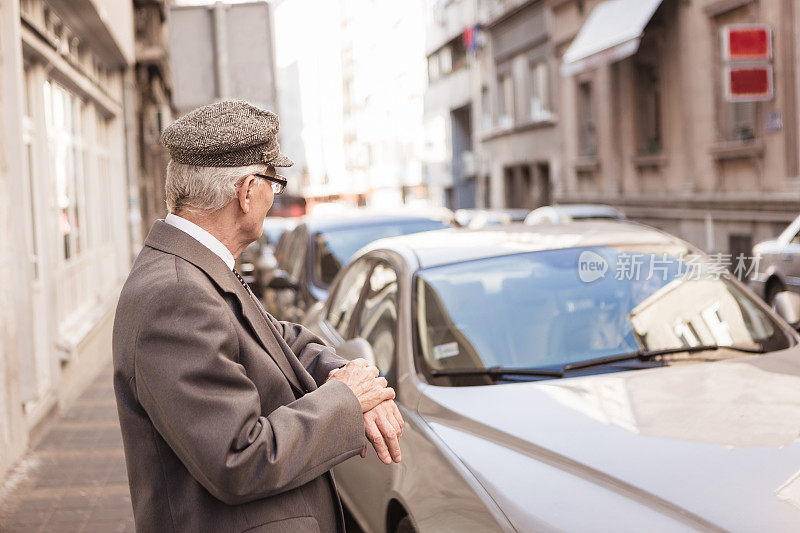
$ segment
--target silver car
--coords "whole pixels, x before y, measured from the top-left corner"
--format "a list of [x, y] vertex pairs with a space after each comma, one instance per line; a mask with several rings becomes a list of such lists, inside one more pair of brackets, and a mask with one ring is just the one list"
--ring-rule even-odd
[[790, 291], [800, 293], [800, 215], [776, 239], [758, 243], [753, 250], [753, 256], [759, 259], [757, 265], [753, 265], [750, 284], [754, 291], [765, 299], [766, 303], [773, 304], [776, 295], [783, 291]]
[[800, 520], [800, 337], [791, 327], [741, 283], [712, 266], [701, 253], [677, 238], [638, 224], [612, 222], [579, 222], [544, 227], [508, 226], [481, 230], [453, 229], [378, 241], [360, 252], [335, 279], [328, 301], [313, 307], [304, 322], [346, 357], [372, 359], [395, 389], [406, 424], [401, 441], [403, 462], [386, 467], [372, 451], [365, 459], [355, 457], [334, 468], [343, 501], [365, 531], [689, 531], [693, 530], [798, 531]]
[[524, 220], [525, 224], [533, 225], [544, 224], [562, 224], [580, 220], [616, 220], [623, 221], [627, 219], [621, 211], [609, 206], [600, 204], [568, 204], [566, 205], [560, 205], [544, 206], [531, 211]]

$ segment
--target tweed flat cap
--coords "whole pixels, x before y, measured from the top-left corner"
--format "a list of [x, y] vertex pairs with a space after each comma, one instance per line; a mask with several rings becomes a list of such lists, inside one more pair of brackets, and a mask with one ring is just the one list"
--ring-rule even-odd
[[176, 162], [198, 166], [219, 167], [244, 166], [261, 163], [266, 163], [276, 167], [288, 167], [293, 165], [292, 161], [281, 153], [277, 138], [279, 127], [279, 120], [275, 113], [261, 109], [243, 101], [227, 100], [203, 106], [188, 113], [166, 127], [161, 137], [161, 142], [170, 152], [171, 158]]

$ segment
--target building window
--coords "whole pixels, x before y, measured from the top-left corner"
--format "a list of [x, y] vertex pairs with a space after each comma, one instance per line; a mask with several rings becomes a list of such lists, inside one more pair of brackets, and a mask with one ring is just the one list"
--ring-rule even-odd
[[432, 83], [438, 80], [440, 76], [439, 60], [438, 53], [433, 53], [428, 58], [428, 75], [429, 83]]
[[550, 109], [548, 79], [547, 66], [546, 62], [542, 61], [530, 64], [529, 79], [529, 107], [530, 119], [536, 121], [545, 120], [550, 117]]
[[661, 101], [660, 81], [657, 66], [649, 64], [638, 64], [637, 69], [637, 107], [638, 149], [640, 154], [657, 154], [662, 152], [661, 119], [660, 109]]
[[498, 110], [499, 116], [498, 120], [500, 128], [508, 128], [514, 125], [514, 86], [512, 74], [509, 72], [500, 76], [498, 82], [499, 87], [498, 96]]
[[756, 124], [756, 102], [741, 102], [729, 103], [725, 102], [725, 110], [727, 123], [726, 132], [726, 140], [744, 142], [748, 142], [755, 139]]
[[596, 144], [595, 125], [592, 86], [591, 82], [588, 81], [579, 83], [578, 90], [579, 150], [581, 156], [595, 156], [597, 152]]
[[483, 86], [481, 90], [481, 125], [484, 132], [492, 128], [492, 122], [491, 103], [489, 89], [487, 86]]
[[44, 87], [45, 112], [51, 159], [51, 172], [55, 182], [59, 237], [61, 242], [61, 257], [68, 262], [81, 253], [85, 247], [86, 243], [84, 188], [82, 152], [84, 148], [81, 136], [81, 100], [65, 88], [54, 82], [46, 81]]
[[428, 56], [428, 75], [429, 83], [435, 81], [461, 69], [467, 66], [467, 58], [466, 51], [461, 36], [449, 42], [436, 52]]
[[467, 66], [467, 58], [466, 49], [463, 43], [463, 38], [460, 36], [449, 43], [449, 48], [451, 49], [452, 57], [452, 70], [456, 71]]
[[99, 237], [102, 244], [109, 243], [112, 239], [112, 231], [115, 213], [113, 208], [116, 204], [111, 186], [111, 153], [110, 149], [112, 121], [98, 114], [96, 120], [96, 137], [97, 175], [101, 198], [100, 213], [102, 223]]
[[449, 46], [445, 46], [440, 50], [438, 54], [439, 60], [439, 67], [440, 73], [443, 77], [449, 74], [453, 71], [453, 57], [451, 48]]

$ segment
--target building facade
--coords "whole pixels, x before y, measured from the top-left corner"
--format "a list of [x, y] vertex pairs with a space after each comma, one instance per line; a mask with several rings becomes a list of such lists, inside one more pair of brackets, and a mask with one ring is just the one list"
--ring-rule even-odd
[[426, 84], [424, 52], [423, 0], [410, 0], [400, 3], [384, 3], [367, 0], [341, 0], [341, 44], [344, 166], [351, 185], [350, 193], [362, 198], [366, 205], [384, 207], [397, 206], [415, 202], [421, 181], [420, 153], [422, 144], [423, 95]]
[[20, 457], [47, 416], [74, 397], [110, 358], [111, 329], [117, 294], [130, 266], [132, 230], [128, 193], [136, 184], [129, 170], [133, 110], [125, 106], [132, 98], [129, 78], [134, 59], [133, 3], [126, 0], [14, 0], [0, 2], [0, 189], [0, 273], [0, 291], [3, 303], [0, 333], [0, 476]]
[[425, 97], [426, 146], [424, 174], [433, 202], [452, 208], [484, 207], [491, 208], [533, 208], [551, 203], [553, 182], [559, 168], [559, 140], [557, 132], [557, 68], [551, 44], [549, 11], [546, 2], [538, 0], [440, 0], [430, 4], [427, 31], [428, 86]]
[[551, 203], [554, 176], [559, 170], [559, 141], [557, 131], [558, 118], [555, 110], [557, 82], [557, 66], [553, 59], [547, 5], [542, 1], [520, 1], [480, 0], [479, 24], [486, 37], [484, 46], [479, 49], [477, 64], [479, 75], [473, 91], [477, 105], [476, 136], [480, 145], [477, 151], [476, 202], [477, 206], [533, 209]]
[[[554, 190], [554, 200], [566, 203], [605, 203], [621, 208], [629, 217], [674, 233], [710, 252], [748, 255], [755, 241], [773, 237], [796, 216], [800, 205], [798, 123], [798, 18], [800, 9], [793, 0], [631, 0], [616, 17], [631, 33], [628, 41], [613, 32], [613, 24], [596, 24], [610, 4], [595, 0], [548, 0], [552, 12], [554, 52], [562, 71], [557, 109], [561, 141], [560, 186]], [[726, 26], [755, 23], [765, 25], [772, 31], [773, 97], [757, 102], [732, 102], [725, 98], [725, 66], [722, 37]]]
[[424, 116], [423, 179], [430, 203], [454, 209], [474, 207], [476, 194], [476, 148], [474, 120], [475, 110], [475, 87], [480, 74], [473, 58], [468, 56], [463, 37], [465, 28], [474, 28], [478, 21], [478, 0], [428, 0], [426, 4], [425, 47], [427, 62], [428, 83], [424, 98]]
[[352, 188], [351, 179], [344, 170], [343, 122], [341, 22], [342, 18], [340, 2], [316, 0], [285, 0], [274, 5], [275, 58], [278, 107], [281, 124], [279, 136], [282, 151], [294, 161], [294, 166], [280, 171], [288, 178], [287, 192], [316, 200], [338, 197]]
[[135, 167], [130, 170], [137, 176], [136, 191], [130, 195], [138, 199], [139, 210], [132, 210], [133, 216], [140, 212], [142, 236], [146, 235], [155, 220], [164, 217], [166, 213], [165, 172], [170, 153], [160, 143], [160, 134], [176, 115], [171, 98], [172, 88], [168, 57], [167, 0], [134, 0], [135, 48], [135, 63], [132, 75], [135, 86], [133, 107], [136, 111], [134, 119], [136, 144]]

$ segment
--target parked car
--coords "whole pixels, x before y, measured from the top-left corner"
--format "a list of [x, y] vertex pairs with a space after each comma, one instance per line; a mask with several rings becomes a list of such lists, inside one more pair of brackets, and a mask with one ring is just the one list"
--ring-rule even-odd
[[544, 206], [536, 209], [530, 212], [525, 219], [525, 223], [530, 225], [543, 224], [562, 224], [577, 220], [626, 220], [625, 215], [620, 211], [610, 206], [598, 204], [575, 204], [571, 205], [560, 205]]
[[293, 228], [297, 223], [298, 218], [282, 217], [267, 217], [263, 224], [263, 231], [261, 237], [246, 247], [237, 259], [236, 267], [255, 294], [263, 294], [269, 274], [277, 267], [277, 261], [275, 257], [275, 248], [282, 235]]
[[305, 216], [294, 230], [286, 235], [276, 249], [277, 268], [271, 272], [263, 298], [268, 311], [280, 320], [300, 321], [308, 308], [318, 301], [326, 300], [328, 287], [338, 272], [356, 251], [376, 239], [445, 228], [450, 226], [436, 217], [408, 214], [383, 214], [356, 211], [332, 216]]
[[[419, 531], [686, 531], [690, 530], [787, 531], [800, 529], [800, 438], [800, 338], [795, 330], [744, 285], [724, 272], [714, 277], [704, 255], [689, 244], [657, 230], [633, 223], [602, 221], [531, 227], [516, 225], [478, 230], [452, 229], [377, 241], [358, 253], [334, 281], [327, 302], [314, 305], [303, 323], [348, 358], [364, 357], [374, 362], [396, 391], [396, 400], [406, 422], [401, 441], [402, 463], [385, 466], [372, 451], [365, 460], [355, 456], [334, 469], [341, 498], [363, 529], [372, 532]], [[656, 266], [657, 276], [618, 276], [619, 267], [637, 264], [643, 273]], [[790, 305], [800, 321], [799, 297]]]
[[530, 212], [528, 209], [483, 209], [474, 214], [468, 225], [469, 228], [476, 229], [489, 226], [504, 225], [524, 221]]
[[462, 227], [469, 227], [473, 229], [494, 225], [503, 225], [518, 222], [523, 222], [528, 214], [532, 211], [528, 209], [502, 209], [475, 208], [471, 209], [459, 209], [454, 212], [454, 219], [455, 225]]
[[754, 246], [753, 257], [761, 257], [753, 270], [753, 275], [750, 280], [750, 284], [754, 291], [765, 299], [768, 304], [773, 305], [776, 295], [782, 291], [800, 292], [800, 215], [775, 239], [762, 242]]

